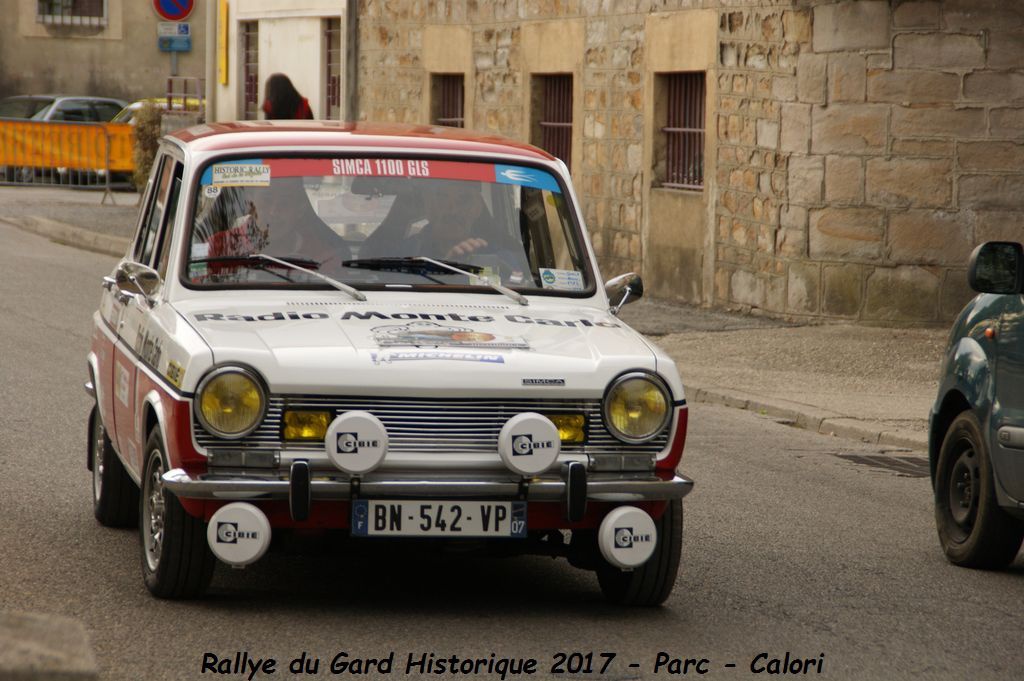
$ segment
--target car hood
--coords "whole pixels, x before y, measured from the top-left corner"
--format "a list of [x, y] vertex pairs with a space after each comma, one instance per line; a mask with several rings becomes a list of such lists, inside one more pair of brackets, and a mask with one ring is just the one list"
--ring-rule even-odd
[[495, 304], [494, 296], [469, 296], [485, 299], [474, 305], [462, 295], [427, 303], [393, 298], [383, 302], [341, 302], [337, 300], [284, 298], [249, 303], [233, 295], [174, 303], [176, 310], [193, 326], [211, 348], [215, 364], [242, 362], [258, 370], [274, 393], [331, 393], [441, 395], [448, 389], [479, 396], [519, 393], [525, 396], [599, 397], [615, 375], [630, 369], [656, 370], [656, 355], [641, 336], [608, 312], [589, 306], [532, 302], [530, 306]]

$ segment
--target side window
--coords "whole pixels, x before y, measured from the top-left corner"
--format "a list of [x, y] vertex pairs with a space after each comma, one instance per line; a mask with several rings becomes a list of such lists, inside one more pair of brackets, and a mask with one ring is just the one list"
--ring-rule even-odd
[[169, 196], [166, 203], [165, 216], [160, 234], [157, 256], [158, 265], [157, 271], [162, 280], [166, 280], [166, 276], [173, 235], [174, 223], [180, 196], [182, 180], [182, 165], [175, 162], [172, 177]]
[[173, 160], [164, 154], [159, 160], [159, 169], [154, 181], [153, 189], [148, 199], [146, 210], [146, 216], [142, 223], [133, 248], [133, 260], [142, 264], [151, 265], [159, 230], [164, 213], [171, 184]]
[[114, 103], [100, 101], [94, 103], [96, 114], [96, 120], [102, 122], [109, 121], [115, 117], [120, 112], [120, 108]]

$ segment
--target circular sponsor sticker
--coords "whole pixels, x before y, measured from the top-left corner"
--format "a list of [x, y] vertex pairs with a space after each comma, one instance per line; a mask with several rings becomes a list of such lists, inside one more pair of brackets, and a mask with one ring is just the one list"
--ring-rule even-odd
[[243, 566], [253, 563], [263, 556], [269, 546], [271, 538], [271, 526], [264, 513], [256, 506], [243, 502], [235, 502], [218, 509], [211, 518], [207, 530], [208, 543], [215, 556], [224, 562], [234, 566]]
[[553, 285], [556, 281], [556, 276], [553, 271], [548, 269], [543, 271], [542, 276], [543, 281], [549, 285]]
[[545, 471], [555, 463], [559, 455], [561, 443], [557, 427], [545, 416], [531, 412], [525, 412], [512, 417], [501, 430], [498, 441], [499, 454], [506, 466], [513, 471], [525, 476], [534, 475]]
[[623, 506], [615, 509], [605, 516], [598, 530], [598, 542], [601, 553], [608, 562], [620, 568], [627, 569], [638, 567], [647, 561], [653, 554], [657, 540], [657, 530], [653, 519], [645, 511], [633, 506]]
[[338, 416], [329, 426], [325, 438], [325, 446], [328, 457], [338, 469], [353, 475], [371, 472], [383, 462], [388, 447], [388, 436], [385, 426], [376, 416], [364, 411], [350, 411]]
[[203, 188], [203, 195], [207, 198], [213, 199], [217, 197], [221, 192], [221, 187], [213, 185], [208, 185]]

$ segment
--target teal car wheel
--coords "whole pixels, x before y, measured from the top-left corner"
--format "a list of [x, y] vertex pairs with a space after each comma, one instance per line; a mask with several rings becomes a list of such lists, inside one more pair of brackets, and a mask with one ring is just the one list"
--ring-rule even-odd
[[981, 427], [976, 416], [969, 411], [960, 414], [951, 424], [942, 443], [936, 471], [935, 486], [935, 515], [940, 542], [947, 558], [956, 565], [977, 568], [1002, 568], [1014, 561], [1024, 536], [1024, 526], [1004, 512], [999, 506], [996, 498], [991, 460]]

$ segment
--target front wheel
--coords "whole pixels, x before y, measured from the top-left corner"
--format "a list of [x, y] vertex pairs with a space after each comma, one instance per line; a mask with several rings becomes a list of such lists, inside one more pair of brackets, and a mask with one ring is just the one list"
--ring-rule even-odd
[[935, 513], [940, 543], [949, 561], [959, 566], [979, 568], [1002, 568], [1013, 561], [1024, 537], [1024, 527], [1000, 509], [995, 493], [993, 471], [987, 446], [980, 423], [972, 412], [964, 412], [957, 417], [950, 426], [943, 441], [937, 463], [935, 481]]
[[661, 517], [655, 521], [657, 532], [657, 543], [653, 554], [646, 563], [630, 571], [623, 571], [599, 558], [596, 570], [602, 592], [609, 601], [624, 605], [654, 606], [663, 603], [668, 598], [675, 584], [680, 561], [683, 531], [683, 510], [681, 498], [669, 502]]
[[187, 514], [176, 496], [164, 488], [162, 477], [166, 470], [167, 457], [159, 430], [155, 429], [148, 439], [143, 473], [140, 512], [140, 531], [143, 575], [146, 586], [154, 596], [171, 599], [186, 599], [203, 595], [211, 580], [215, 559], [207, 544], [206, 523]]

